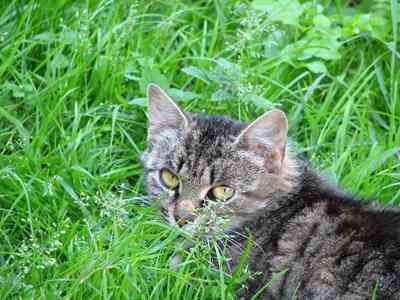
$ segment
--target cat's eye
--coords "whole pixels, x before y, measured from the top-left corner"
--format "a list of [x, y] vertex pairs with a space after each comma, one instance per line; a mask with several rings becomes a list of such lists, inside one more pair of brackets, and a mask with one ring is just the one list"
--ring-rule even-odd
[[212, 188], [208, 194], [208, 198], [212, 200], [222, 201], [226, 201], [230, 199], [234, 194], [234, 190], [231, 188], [227, 186], [219, 186]]
[[174, 174], [170, 171], [166, 169], [162, 169], [160, 175], [161, 180], [165, 187], [166, 187], [169, 189], [174, 189], [178, 187], [179, 183], [179, 178]]

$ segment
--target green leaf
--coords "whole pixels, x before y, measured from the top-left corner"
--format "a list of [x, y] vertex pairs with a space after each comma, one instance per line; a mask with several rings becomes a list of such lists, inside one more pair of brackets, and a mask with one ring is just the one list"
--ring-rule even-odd
[[216, 66], [212, 71], [208, 72], [208, 78], [212, 81], [221, 85], [225, 84], [229, 85], [238, 80], [242, 74], [240, 66], [225, 59], [221, 58], [220, 58], [216, 60]]
[[322, 61], [314, 61], [306, 64], [305, 65], [311, 72], [316, 73], [327, 73], [327, 69], [325, 65]]
[[220, 89], [221, 90], [217, 90], [211, 97], [211, 101], [222, 101], [230, 99], [232, 97], [227, 91]]
[[257, 107], [262, 108], [271, 107], [272, 105], [272, 103], [262, 96], [257, 95], [253, 94], [247, 94], [244, 98], [244, 100], [252, 103], [256, 105]]
[[331, 22], [328, 17], [325, 16], [321, 14], [319, 14], [315, 16], [313, 20], [314, 25], [318, 28], [321, 29], [329, 30], [331, 26]]
[[210, 80], [211, 81], [221, 85], [230, 83], [235, 80], [224, 73], [225, 72], [219, 71], [214, 71], [214, 70], [209, 72], [208, 77]]
[[29, 143], [30, 135], [30, 134], [26, 128], [24, 127], [22, 122], [0, 106], [0, 116], [5, 119], [7, 120], [14, 125], [19, 132], [19, 133], [24, 144], [26, 145]]
[[145, 91], [149, 83], [154, 83], [160, 86], [164, 90], [168, 89], [169, 85], [169, 81], [168, 80], [158, 69], [155, 65], [154, 65], [148, 64], [150, 65], [144, 65], [142, 71], [141, 78], [139, 82], [142, 91]]
[[55, 38], [54, 34], [53, 34], [49, 32], [43, 32], [41, 33], [36, 35], [31, 38], [34, 40], [36, 40], [46, 42], [52, 42]]
[[27, 84], [23, 84], [17, 85], [15, 83], [9, 82], [8, 81], [2, 86], [6, 89], [12, 92], [12, 96], [16, 98], [24, 98], [28, 95], [32, 93], [34, 90], [34, 89], [31, 85]]
[[59, 38], [62, 42], [66, 44], [75, 45], [79, 43], [81, 41], [79, 32], [75, 31], [72, 30], [68, 28], [64, 28], [64, 30], [59, 34]]
[[55, 71], [58, 69], [62, 69], [68, 67], [69, 63], [69, 61], [62, 53], [58, 53], [58, 54], [54, 56], [54, 57], [50, 63], [51, 68], [54, 72]]
[[354, 35], [358, 35], [364, 33], [371, 34], [375, 38], [384, 41], [388, 39], [390, 30], [389, 21], [382, 17], [376, 14], [356, 14], [358, 15], [350, 16], [344, 18], [343, 27], [343, 35], [346, 37], [350, 37]]
[[240, 66], [227, 60], [223, 58], [220, 58], [216, 60], [216, 61], [219, 67], [221, 67], [223, 71], [229, 75], [231, 77], [236, 77], [240, 76], [241, 72], [241, 70]]
[[207, 72], [200, 69], [194, 66], [190, 66], [182, 69], [183, 72], [190, 76], [194, 77], [203, 81], [208, 84], [209, 82], [207, 78]]
[[285, 32], [278, 29], [276, 29], [269, 34], [265, 41], [264, 46], [264, 56], [267, 57], [274, 57], [279, 55], [281, 51], [285, 44]]
[[135, 98], [133, 99], [128, 101], [129, 104], [135, 105], [143, 107], [147, 107], [148, 103], [147, 98]]
[[171, 88], [167, 90], [169, 96], [173, 98], [174, 100], [179, 101], [189, 101], [194, 99], [199, 98], [199, 95], [193, 92], [187, 91], [183, 91], [179, 89], [173, 88]]
[[259, 10], [266, 12], [268, 16], [271, 21], [276, 21], [281, 22], [284, 24], [299, 26], [299, 16], [303, 13], [304, 9], [303, 5], [302, 5], [296, 0], [257, 0], [252, 3], [252, 7]]

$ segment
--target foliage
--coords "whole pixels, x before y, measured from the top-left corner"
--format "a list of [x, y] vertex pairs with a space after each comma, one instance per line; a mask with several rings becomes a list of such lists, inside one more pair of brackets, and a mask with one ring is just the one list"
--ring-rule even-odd
[[348, 189], [367, 198], [376, 197], [386, 204], [400, 203], [400, 125], [398, 28], [399, 6], [395, 0], [339, 1], [256, 0], [252, 2], [224, 1], [71, 1], [28, 1], [0, 1], [0, 232], [0, 299], [101, 299], [233, 299], [235, 292], [248, 276], [244, 259], [238, 272], [228, 276], [224, 252], [211, 243], [183, 251], [183, 265], [176, 272], [169, 267], [170, 260], [176, 253], [181, 235], [160, 221], [153, 207], [147, 207], [143, 189], [143, 172], [138, 159], [146, 144], [146, 107], [145, 90], [148, 82], [155, 82], [163, 87], [184, 107], [190, 111], [229, 115], [242, 121], [252, 120], [268, 108], [278, 106], [288, 113], [291, 137], [299, 143], [292, 146], [329, 178]]

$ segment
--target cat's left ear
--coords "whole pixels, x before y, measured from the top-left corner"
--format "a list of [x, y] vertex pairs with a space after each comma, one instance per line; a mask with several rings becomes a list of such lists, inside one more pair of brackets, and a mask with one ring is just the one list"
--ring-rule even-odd
[[188, 116], [183, 112], [167, 94], [158, 86], [154, 84], [149, 84], [147, 89], [148, 101], [149, 129], [149, 138], [158, 134], [164, 130], [171, 130], [175, 132], [182, 130], [188, 126], [189, 122]]
[[235, 144], [244, 150], [250, 150], [264, 157], [265, 161], [265, 167], [271, 172], [279, 172], [286, 157], [286, 150], [288, 126], [288, 122], [284, 113], [277, 108], [262, 115], [244, 129], [236, 139]]

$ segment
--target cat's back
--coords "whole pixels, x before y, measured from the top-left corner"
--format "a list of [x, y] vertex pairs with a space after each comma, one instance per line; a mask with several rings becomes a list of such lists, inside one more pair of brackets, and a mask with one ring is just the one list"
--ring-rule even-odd
[[[379, 299], [400, 299], [400, 209], [390, 208], [374, 208], [364, 202], [353, 199], [352, 196], [335, 189], [330, 188], [318, 181], [312, 182], [292, 200], [293, 209], [289, 213], [290, 217], [281, 224], [276, 224], [276, 233], [270, 232], [267, 236], [276, 238], [265, 240], [266, 235], [259, 235], [259, 239], [255, 241], [258, 245], [262, 245], [263, 250], [255, 250], [252, 263], [253, 269], [263, 273], [258, 281], [268, 282], [273, 274], [284, 274], [272, 284], [269, 295], [265, 295], [264, 299], [291, 299], [296, 296], [300, 299], [371, 299], [371, 295], [376, 294]], [[261, 258], [265, 258], [265, 264], [260, 263]], [[272, 225], [265, 224], [265, 228]]]
[[270, 262], [270, 267], [273, 272], [278, 272], [287, 268], [287, 273], [275, 287], [275, 292], [283, 299], [291, 297], [297, 292], [300, 299], [370, 299], [373, 292], [382, 299], [400, 299], [400, 209], [375, 209], [354, 199], [350, 196], [342, 192], [328, 189], [323, 189], [317, 193], [316, 191], [304, 193], [304, 208], [288, 222], [280, 238], [277, 242], [276, 251]]

